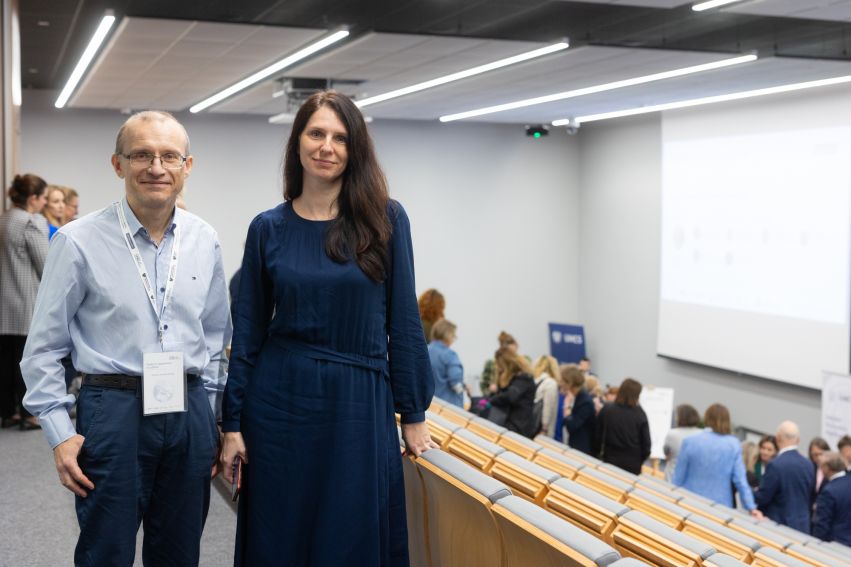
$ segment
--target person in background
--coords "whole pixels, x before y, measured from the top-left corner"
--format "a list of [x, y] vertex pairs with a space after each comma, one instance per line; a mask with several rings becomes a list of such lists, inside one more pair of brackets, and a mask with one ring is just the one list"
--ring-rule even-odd
[[673, 484], [683, 487], [699, 495], [726, 506], [734, 508], [733, 487], [738, 491], [743, 506], [756, 518], [762, 517], [756, 506], [752, 492], [748, 484], [739, 440], [731, 434], [731, 423], [729, 411], [725, 406], [716, 403], [708, 407], [704, 415], [704, 422], [707, 430], [683, 439], [673, 478]]
[[759, 452], [758, 445], [752, 441], [747, 440], [741, 442], [741, 448], [743, 461], [745, 465], [746, 475], [747, 481], [753, 493], [757, 493], [759, 486], [759, 481], [754, 472], [754, 468], [759, 458]]
[[821, 486], [824, 480], [824, 475], [819, 465], [821, 456], [825, 453], [830, 451], [830, 447], [826, 440], [820, 437], [815, 437], [810, 442], [808, 450], [810, 460], [812, 463], [816, 474], [815, 489], [816, 495], [820, 490]]
[[760, 509], [765, 515], [774, 521], [805, 533], [810, 533], [810, 517], [814, 497], [815, 473], [809, 460], [798, 452], [800, 438], [798, 426], [790, 421], [784, 421], [779, 426], [775, 437], [779, 450], [776, 457], [766, 467], [757, 496], [757, 502]]
[[[488, 359], [485, 364], [480, 379], [480, 387], [482, 394], [486, 396], [490, 391], [491, 385], [496, 381], [496, 368], [494, 359]], [[517, 341], [513, 336], [505, 331], [501, 331], [498, 337], [499, 348], [508, 347], [515, 353], [519, 352]]]
[[77, 191], [72, 188], [65, 188], [65, 222], [66, 224], [76, 219], [79, 213], [79, 196]]
[[434, 395], [458, 407], [463, 407], [464, 394], [463, 367], [457, 353], [450, 348], [456, 339], [457, 325], [445, 319], [441, 319], [432, 326], [431, 333], [432, 339], [428, 346], [428, 351], [435, 382]]
[[608, 386], [605, 391], [603, 395], [603, 403], [606, 404], [614, 403], [617, 398], [618, 394], [619, 388], [618, 386]]
[[559, 375], [558, 364], [555, 358], [549, 355], [542, 355], [536, 361], [533, 368], [533, 374], [536, 386], [535, 397], [535, 403], [542, 402], [541, 421], [541, 433], [549, 437], [554, 437], [556, 425], [556, 414], [559, 396], [559, 389], [555, 377]]
[[758, 449], [758, 458], [753, 467], [754, 474], [758, 483], [761, 483], [765, 470], [769, 463], [776, 457], [778, 450], [776, 440], [773, 435], [762, 436], [759, 442]]
[[837, 449], [840, 454], [844, 460], [846, 464], [846, 470], [851, 471], [851, 436], [845, 435], [839, 439], [837, 443]]
[[820, 468], [825, 480], [816, 501], [812, 532], [813, 536], [827, 542], [834, 541], [851, 547], [851, 475], [847, 475], [845, 462], [838, 452], [825, 452], [820, 457]]
[[47, 226], [44, 218], [39, 214], [45, 206], [47, 194], [45, 181], [36, 175], [16, 175], [8, 192], [12, 206], [0, 216], [0, 414], [4, 428], [17, 425], [24, 429], [39, 429], [38, 421], [21, 405], [26, 389], [19, 365], [29, 332], [38, 290], [48, 250]]
[[584, 388], [585, 374], [578, 365], [567, 364], [561, 366], [559, 377], [559, 389], [565, 397], [563, 413], [564, 425], [568, 435], [568, 445], [573, 448], [589, 455], [593, 453], [595, 418], [596, 414], [592, 397]]
[[641, 383], [632, 378], [626, 378], [617, 390], [617, 396], [612, 403], [605, 405], [598, 415], [595, 430], [594, 456], [598, 456], [603, 461], [614, 465], [634, 474], [640, 474], [643, 463], [650, 455], [651, 445], [648, 418], [638, 403], [642, 388]]
[[65, 222], [65, 188], [53, 185], [48, 185], [47, 190], [47, 201], [42, 213], [48, 222], [49, 233], [48, 236], [51, 240], [56, 232]]
[[591, 363], [590, 358], [584, 356], [579, 360], [578, 366], [580, 370], [586, 377], [595, 375], [591, 371]]
[[[490, 385], [489, 390], [491, 394], [488, 399], [489, 405], [498, 410], [506, 416], [502, 425], [510, 430], [530, 438], [534, 437], [537, 432], [537, 425], [534, 421], [534, 405], [535, 385], [530, 364], [525, 358], [517, 353], [515, 349], [510, 346], [502, 346], [495, 353], [496, 382]], [[492, 408], [489, 418], [493, 416]]]
[[595, 416], [601, 410], [604, 404], [603, 399], [604, 392], [600, 386], [599, 381], [596, 375], [590, 374], [592, 375], [586, 375], [585, 388], [591, 396], [594, 402], [595, 412]]
[[702, 431], [699, 426], [700, 418], [698, 411], [692, 406], [688, 404], [680, 404], [675, 411], [675, 427], [670, 430], [665, 439], [664, 443], [665, 465], [665, 479], [670, 483], [673, 478], [677, 460], [683, 440]]
[[445, 304], [445, 298], [437, 289], [428, 289], [418, 298], [418, 306], [423, 329], [426, 345], [431, 341], [432, 326], [438, 321], [444, 318]]

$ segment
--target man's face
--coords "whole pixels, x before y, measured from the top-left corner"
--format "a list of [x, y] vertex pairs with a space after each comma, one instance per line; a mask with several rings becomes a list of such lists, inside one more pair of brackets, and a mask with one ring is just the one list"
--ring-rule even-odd
[[182, 129], [175, 121], [165, 119], [161, 120], [138, 120], [127, 125], [120, 153], [124, 155], [113, 154], [112, 163], [117, 175], [125, 180], [125, 188], [128, 200], [132, 206], [141, 206], [148, 209], [173, 208], [177, 196], [183, 188], [184, 182], [192, 169], [193, 159], [189, 156], [184, 164], [176, 169], [165, 168], [160, 158], [154, 158], [152, 162], [136, 163], [123, 156], [141, 153], [147, 153], [159, 156], [170, 153], [184, 155], [186, 151], [186, 139]]
[[78, 213], [78, 207], [79, 201], [78, 197], [69, 197], [65, 204], [65, 210], [66, 222], [72, 220], [76, 218]]
[[845, 462], [847, 467], [851, 467], [851, 446], [846, 445], [840, 449], [840, 453], [842, 457]]

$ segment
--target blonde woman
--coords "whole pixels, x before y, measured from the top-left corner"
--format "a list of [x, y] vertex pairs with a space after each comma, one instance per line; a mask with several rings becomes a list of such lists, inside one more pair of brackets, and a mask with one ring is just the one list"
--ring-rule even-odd
[[554, 437], [556, 429], [558, 398], [559, 393], [556, 378], [559, 374], [558, 363], [554, 357], [547, 355], [542, 355], [536, 360], [533, 370], [536, 386], [534, 403], [542, 402], [541, 421], [541, 433], [549, 437]]
[[49, 239], [52, 239], [57, 230], [65, 223], [65, 199], [66, 197], [65, 188], [54, 185], [48, 185], [47, 190], [47, 201], [45, 206], [42, 211], [43, 216], [47, 219], [49, 230]]
[[[490, 386], [491, 395], [488, 400], [490, 407], [489, 419], [503, 425], [510, 430], [531, 438], [537, 433], [537, 425], [534, 421], [534, 410], [535, 383], [532, 374], [532, 369], [528, 361], [509, 346], [502, 346], [495, 353], [496, 382]], [[501, 416], [498, 420], [492, 418], [497, 414]]]

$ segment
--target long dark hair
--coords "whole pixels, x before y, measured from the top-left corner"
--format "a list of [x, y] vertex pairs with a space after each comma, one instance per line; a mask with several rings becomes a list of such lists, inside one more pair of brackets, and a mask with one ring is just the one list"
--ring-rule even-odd
[[387, 210], [389, 198], [386, 178], [378, 163], [371, 138], [361, 112], [349, 98], [332, 90], [316, 92], [302, 105], [295, 117], [286, 151], [284, 170], [285, 185], [284, 198], [290, 200], [298, 198], [303, 192], [303, 168], [299, 154], [299, 140], [311, 116], [321, 107], [326, 107], [333, 111], [346, 129], [348, 161], [343, 177], [342, 187], [337, 200], [338, 215], [329, 228], [326, 235], [325, 246], [326, 253], [334, 262], [343, 263], [354, 258], [362, 271], [373, 281], [378, 282], [385, 280], [388, 267], [388, 244], [392, 230]]

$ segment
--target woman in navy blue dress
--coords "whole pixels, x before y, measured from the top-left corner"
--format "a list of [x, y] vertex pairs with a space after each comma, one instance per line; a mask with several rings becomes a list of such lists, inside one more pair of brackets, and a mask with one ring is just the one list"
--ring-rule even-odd
[[250, 224], [242, 266], [229, 375], [223, 406], [224, 441], [221, 462], [228, 481], [235, 456], [243, 458], [243, 484], [239, 504], [235, 566], [407, 566], [408, 560], [405, 503], [400, 452], [393, 411], [401, 414], [402, 434], [409, 452], [416, 455], [433, 446], [424, 419], [434, 386], [415, 295], [412, 247], [408, 219], [402, 206], [388, 198], [387, 187], [361, 113], [348, 97], [330, 91], [313, 94], [297, 113], [285, 157], [285, 203], [258, 215]]

